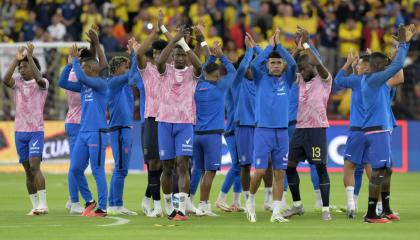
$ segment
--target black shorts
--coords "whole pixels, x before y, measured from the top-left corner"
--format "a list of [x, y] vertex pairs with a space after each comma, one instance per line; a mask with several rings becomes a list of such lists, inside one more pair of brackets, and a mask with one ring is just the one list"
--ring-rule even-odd
[[142, 140], [143, 152], [144, 156], [144, 160], [146, 163], [150, 160], [155, 159], [159, 159], [159, 155], [158, 136], [158, 122], [154, 120], [156, 119], [154, 118], [146, 118], [144, 124], [143, 123]]
[[311, 164], [327, 164], [327, 151], [326, 132], [326, 128], [296, 128], [292, 138], [289, 146], [289, 150], [288, 161], [295, 162], [297, 163], [303, 161], [307, 160]]

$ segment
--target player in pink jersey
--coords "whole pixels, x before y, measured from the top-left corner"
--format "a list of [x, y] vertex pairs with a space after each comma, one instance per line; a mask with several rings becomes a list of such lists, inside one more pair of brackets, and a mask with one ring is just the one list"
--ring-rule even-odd
[[[32, 43], [28, 43], [26, 47], [20, 47], [17, 52], [3, 79], [3, 83], [8, 87], [13, 89], [16, 107], [15, 124], [15, 141], [17, 152], [19, 156], [19, 161], [25, 168], [27, 189], [32, 203], [32, 209], [27, 215], [36, 215], [48, 213], [46, 194], [45, 180], [40, 168], [42, 158], [44, 139], [44, 123], [43, 114], [45, 102], [47, 97], [49, 84], [48, 80], [42, 77], [38, 60], [33, 55], [34, 47]], [[20, 76], [16, 77], [12, 76], [17, 66]]]
[[[142, 208], [145, 215], [151, 217], [157, 217], [162, 216], [162, 211], [160, 203], [160, 177], [162, 173], [162, 169], [159, 158], [158, 137], [158, 124], [156, 120], [160, 101], [161, 86], [160, 85], [160, 75], [155, 64], [156, 64], [161, 52], [166, 47], [167, 42], [163, 40], [156, 40], [162, 32], [168, 40], [172, 38], [172, 37], [163, 25], [163, 15], [160, 10], [157, 25], [146, 40], [136, 49], [136, 53], [138, 60], [138, 66], [140, 70], [140, 74], [144, 82], [145, 96], [146, 97], [145, 102], [144, 124], [142, 130], [142, 140], [144, 159], [148, 169], [148, 183], [145, 196], [142, 202]], [[151, 47], [154, 55], [148, 63], [145, 54]], [[151, 206], [151, 198], [153, 198], [154, 210]]]
[[[157, 63], [157, 68], [161, 75], [161, 96], [157, 120], [158, 122], [158, 129], [159, 153], [163, 168], [162, 185], [162, 189], [165, 199], [165, 206], [169, 219], [178, 220], [186, 220], [186, 207], [190, 185], [189, 164], [193, 149], [192, 145], [193, 129], [193, 125], [195, 121], [195, 115], [194, 96], [196, 81], [201, 71], [201, 64], [199, 59], [195, 53], [191, 50], [185, 40], [190, 31], [181, 28], [176, 35], [169, 43], [162, 52]], [[179, 211], [175, 210], [172, 203], [172, 198], [173, 174], [175, 169], [178, 176], [179, 196]], [[172, 53], [173, 64], [167, 64], [168, 59]], [[187, 65], [188, 58], [192, 66]]]
[[304, 211], [300, 196], [299, 183], [299, 176], [296, 169], [299, 162], [307, 159], [310, 164], [314, 164], [319, 178], [322, 203], [323, 201], [322, 216], [322, 220], [331, 220], [329, 209], [330, 182], [326, 166], [327, 158], [326, 129], [329, 125], [326, 113], [327, 104], [332, 84], [332, 77], [322, 62], [318, 53], [313, 47], [309, 45], [309, 33], [304, 29], [298, 28], [297, 36], [300, 36], [298, 50], [300, 54], [297, 61], [298, 71], [296, 75], [296, 83], [299, 89], [299, 103], [296, 128], [290, 143], [288, 161], [287, 176], [290, 190], [293, 200], [293, 206], [284, 213], [285, 217], [290, 217], [294, 215], [302, 215]]

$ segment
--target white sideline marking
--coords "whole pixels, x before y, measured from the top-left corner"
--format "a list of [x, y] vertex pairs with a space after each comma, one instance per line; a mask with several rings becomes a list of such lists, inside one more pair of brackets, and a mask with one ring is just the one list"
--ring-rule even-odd
[[109, 224], [97, 225], [103, 227], [108, 227], [120, 225], [126, 224], [131, 221], [129, 220], [124, 218], [116, 217], [106, 217], [104, 218], [112, 219], [116, 220], [116, 222]]

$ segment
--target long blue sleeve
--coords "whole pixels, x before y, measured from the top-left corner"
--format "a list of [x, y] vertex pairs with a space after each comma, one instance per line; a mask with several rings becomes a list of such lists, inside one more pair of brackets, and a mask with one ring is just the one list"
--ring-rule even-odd
[[80, 65], [80, 60], [76, 58], [73, 58], [72, 63], [73, 69], [75, 73], [78, 80], [79, 81], [83, 84], [89, 87], [98, 91], [104, 91], [107, 89], [107, 85], [106, 81], [99, 78], [100, 77], [95, 78], [87, 76], [82, 69]]
[[383, 71], [370, 74], [367, 78], [368, 85], [372, 87], [379, 87], [384, 84], [393, 76], [400, 70], [403, 68], [404, 61], [407, 55], [409, 48], [410, 45], [407, 43], [401, 43], [398, 48], [397, 54], [396, 56], [390, 65]]
[[248, 48], [236, 72], [236, 73], [232, 86], [234, 88], [238, 87], [241, 82], [243, 79], [249, 66], [253, 56], [253, 52], [254, 52], [252, 48]]
[[59, 79], [59, 86], [64, 89], [75, 92], [80, 92], [82, 87], [80, 83], [78, 82], [72, 82], [68, 80], [72, 68], [70, 66], [66, 65], [62, 71], [62, 72]]
[[204, 74], [205, 68], [209, 63], [213, 63], [216, 62], [217, 58], [213, 55], [210, 55], [206, 60], [206, 61], [202, 66], [202, 73], [201, 75], [204, 79]]
[[233, 65], [225, 56], [221, 56], [220, 59], [221, 63], [223, 64], [227, 71], [227, 73], [224, 78], [218, 81], [217, 86], [217, 87], [222, 89], [224, 90], [230, 88], [234, 79], [236, 72], [236, 71]]
[[276, 49], [282, 58], [286, 61], [287, 65], [287, 70], [285, 74], [287, 81], [289, 84], [290, 87], [291, 85], [295, 81], [296, 71], [296, 66], [297, 66], [296, 62], [293, 57], [283, 46], [279, 45], [276, 46], [277, 49]]
[[273, 46], [269, 45], [253, 60], [251, 64], [251, 68], [253, 75], [254, 80], [257, 85], [260, 81], [262, 77], [262, 73], [261, 69], [266, 69], [261, 67], [261, 66], [267, 59], [270, 54], [273, 50]]
[[313, 52], [321, 61], [322, 63], [322, 58], [319, 52], [316, 48], [316, 47], [309, 43], [310, 48]]
[[254, 48], [254, 53], [258, 55], [263, 51], [258, 45], [255, 47]]
[[116, 89], [121, 88], [128, 83], [129, 76], [129, 72], [126, 72], [126, 73], [116, 76], [111, 77], [109, 81], [109, 88], [112, 89]]
[[353, 74], [346, 76], [346, 70], [345, 72], [342, 68], [337, 74], [334, 80], [337, 85], [341, 87], [348, 88], [357, 88], [357, 86], [360, 86], [360, 76], [355, 75]]
[[131, 86], [135, 86], [140, 89], [143, 88], [144, 88], [144, 84], [140, 74], [137, 67], [137, 56], [134, 54], [132, 54], [131, 61], [131, 67], [130, 67], [128, 83]]

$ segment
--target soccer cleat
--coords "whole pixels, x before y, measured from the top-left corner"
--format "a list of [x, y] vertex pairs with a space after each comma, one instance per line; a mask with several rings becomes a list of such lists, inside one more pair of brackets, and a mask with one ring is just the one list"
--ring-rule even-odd
[[176, 210], [173, 210], [171, 214], [169, 216], [168, 214], [168, 219], [171, 220], [176, 216], [177, 212]]
[[95, 208], [97, 204], [96, 201], [92, 200], [94, 201], [86, 203], [85, 209], [84, 210], [81, 215], [84, 216], [88, 216]]
[[304, 214], [304, 210], [303, 205], [298, 205], [300, 206], [293, 206], [285, 211], [283, 215], [284, 215], [285, 218], [289, 218], [295, 215], [302, 215]]
[[119, 214], [129, 216], [133, 216], [138, 215], [138, 213], [130, 210], [122, 206], [118, 206], [120, 207], [117, 207], [117, 211]]
[[98, 210], [92, 211], [89, 213], [90, 214], [86, 216], [90, 217], [105, 217], [107, 216], [107, 212], [100, 209], [96, 209]]
[[270, 222], [275, 223], [287, 223], [290, 221], [282, 216], [283, 215], [277, 214], [279, 215], [272, 215], [270, 219]]
[[355, 209], [348, 209], [346, 210], [347, 216], [347, 218], [350, 219], [354, 219], [356, 218], [356, 214]]
[[273, 207], [272, 202], [265, 202], [264, 205], [264, 210], [267, 211], [272, 212], [273, 211]]
[[239, 204], [234, 204], [236, 203], [232, 204], [230, 208], [231, 210], [231, 212], [243, 212], [246, 210]]
[[255, 207], [251, 206], [247, 204], [246, 208], [246, 212], [247, 218], [249, 222], [254, 223], [257, 221], [255, 210]]
[[143, 198], [143, 200], [141, 204], [141, 208], [143, 213], [147, 216], [152, 210], [151, 208], [150, 199], [148, 200], [150, 201], [146, 201], [146, 198]]
[[82, 214], [84, 210], [83, 206], [79, 203], [81, 202], [76, 202], [78, 203], [71, 203], [70, 212], [70, 214]]
[[146, 216], [152, 218], [163, 217], [163, 213], [161, 209], [154, 209]]
[[216, 207], [225, 212], [231, 212], [232, 210], [230, 206], [224, 201], [218, 199], [215, 204]]
[[188, 216], [184, 215], [181, 211], [177, 211], [176, 215], [174, 215], [176, 216], [172, 218], [172, 220], [177, 221], [184, 221], [188, 220]]
[[118, 213], [117, 208], [116, 206], [111, 206], [113, 207], [108, 207], [107, 210], [107, 215], [113, 216], [118, 215], [119, 215], [119, 211]]
[[198, 214], [195, 215], [199, 216], [207, 216], [214, 217], [218, 216], [218, 215], [212, 212], [211, 209], [211, 204], [209, 203], [204, 204], [200, 205], [198, 210], [199, 210]]
[[390, 220], [386, 218], [382, 218], [378, 216], [376, 216], [372, 218], [365, 217], [364, 220], [364, 222], [369, 223], [378, 223], [382, 224], [387, 223], [392, 223], [392, 221], [390, 221]]
[[30, 216], [34, 216], [37, 214], [34, 213], [35, 209], [33, 209], [25, 215]]
[[317, 200], [314, 207], [316, 210], [321, 210], [323, 206], [323, 205], [322, 201]]
[[383, 218], [385, 218], [389, 220], [396, 221], [400, 221], [400, 217], [396, 214], [392, 213], [388, 214], [384, 213], [380, 216]]
[[71, 200], [67, 200], [67, 201], [65, 206], [67, 210], [71, 210], [71, 206], [72, 204]]
[[45, 208], [38, 208], [33, 211], [33, 214], [36, 215], [41, 215], [48, 214], [48, 207], [43, 207]]
[[321, 218], [321, 219], [325, 221], [329, 221], [333, 219], [332, 218], [331, 215], [329, 211], [322, 211]]

